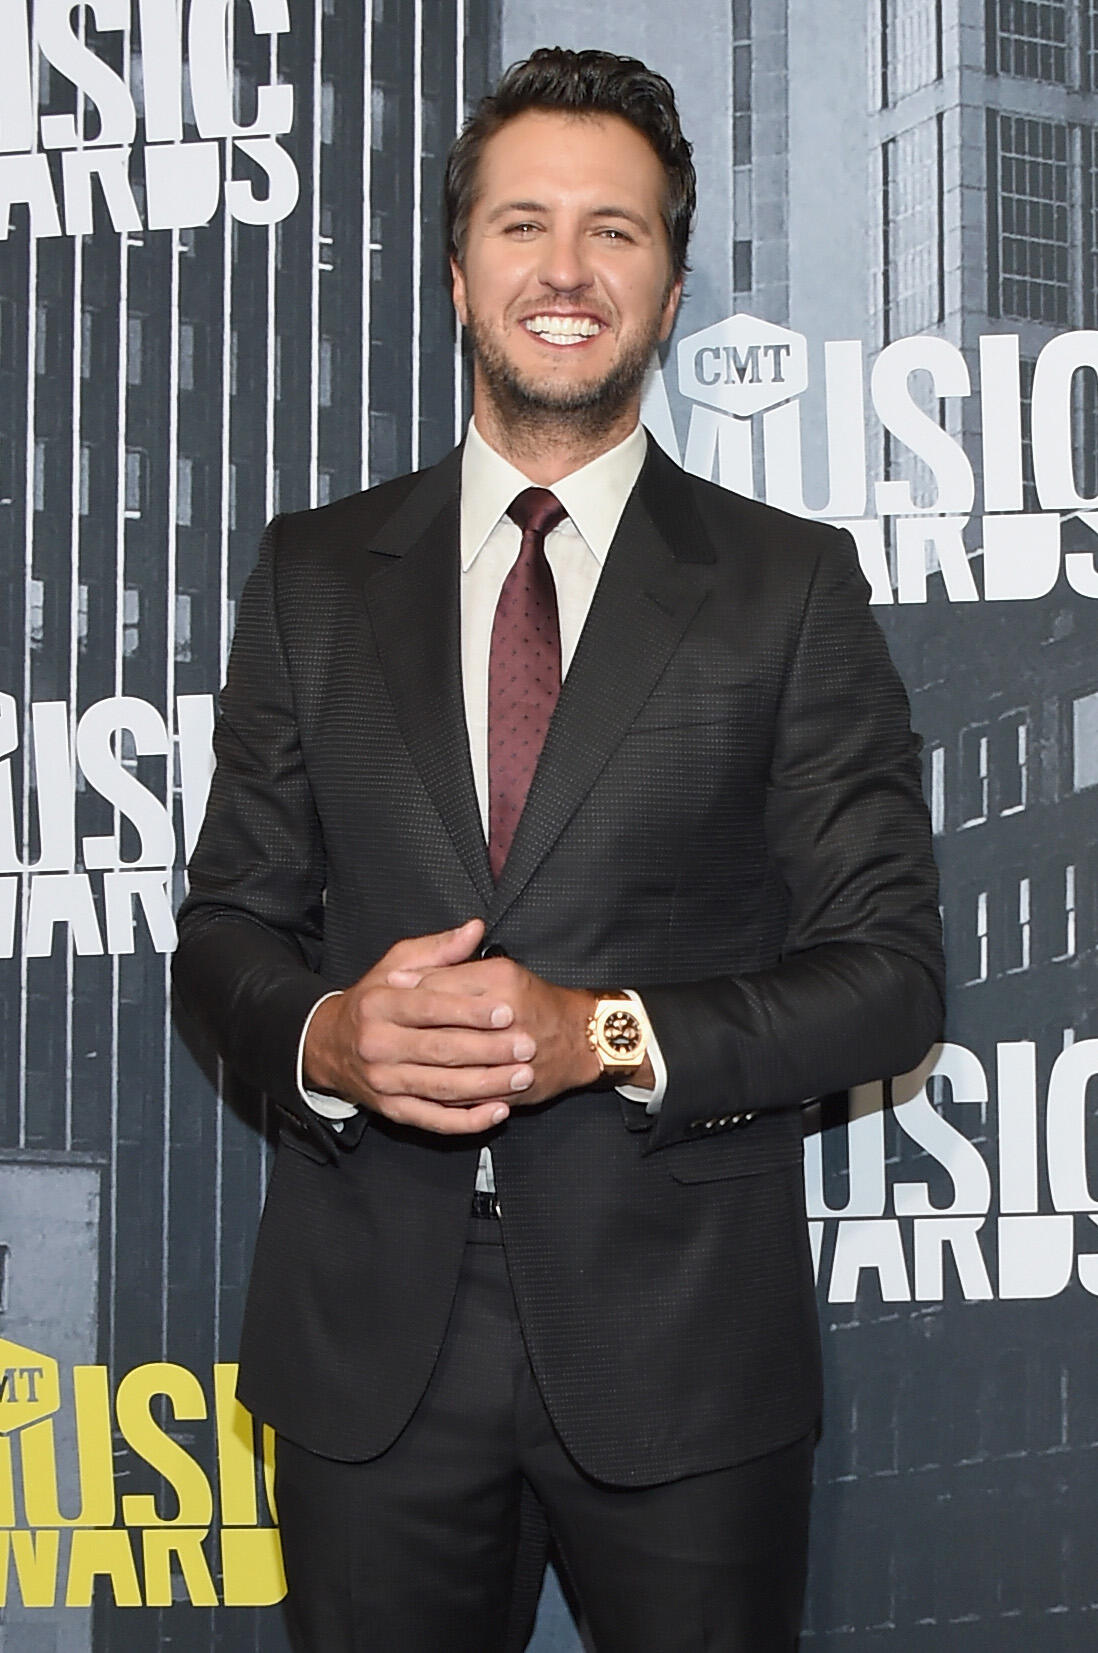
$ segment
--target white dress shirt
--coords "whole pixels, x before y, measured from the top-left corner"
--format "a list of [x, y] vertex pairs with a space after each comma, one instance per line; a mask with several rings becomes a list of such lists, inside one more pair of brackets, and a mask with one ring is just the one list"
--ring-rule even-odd
[[[462, 455], [460, 534], [461, 653], [464, 702], [474, 782], [486, 839], [488, 830], [488, 668], [493, 621], [503, 582], [518, 556], [522, 533], [506, 514], [511, 502], [532, 482], [487, 444], [471, 420]], [[647, 441], [640, 424], [624, 441], [553, 485], [553, 491], [568, 515], [546, 536], [545, 549], [556, 587], [560, 628], [562, 678], [567, 674], [607, 555], [623, 511], [645, 460]], [[355, 1113], [354, 1105], [339, 1098], [305, 1089], [302, 1079], [303, 1051], [312, 1012], [303, 1029], [298, 1056], [298, 1085], [304, 1099], [338, 1128], [338, 1121]], [[666, 1087], [666, 1068], [654, 1037], [648, 1046], [655, 1079], [654, 1089], [619, 1086], [622, 1095], [657, 1112]], [[476, 1187], [490, 1191], [494, 1188], [490, 1152], [483, 1148]]]

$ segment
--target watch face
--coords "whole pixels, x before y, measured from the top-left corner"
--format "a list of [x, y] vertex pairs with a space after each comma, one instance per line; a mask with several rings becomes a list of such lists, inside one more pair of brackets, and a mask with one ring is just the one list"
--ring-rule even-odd
[[637, 1017], [630, 1011], [623, 1009], [615, 1009], [604, 1017], [602, 1027], [602, 1039], [615, 1056], [627, 1056], [636, 1050], [641, 1042], [641, 1029]]

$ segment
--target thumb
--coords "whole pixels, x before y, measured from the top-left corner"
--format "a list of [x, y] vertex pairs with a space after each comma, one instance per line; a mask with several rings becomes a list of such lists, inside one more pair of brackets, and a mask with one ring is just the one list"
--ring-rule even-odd
[[483, 920], [474, 918], [453, 929], [418, 937], [408, 938], [397, 943], [390, 949], [384, 960], [388, 977], [397, 972], [422, 972], [443, 966], [462, 963], [468, 960], [481, 942], [485, 928]]

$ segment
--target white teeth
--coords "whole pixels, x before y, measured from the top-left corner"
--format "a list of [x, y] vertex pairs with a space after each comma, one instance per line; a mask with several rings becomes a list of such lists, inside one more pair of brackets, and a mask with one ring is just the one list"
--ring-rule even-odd
[[524, 324], [528, 330], [538, 335], [548, 335], [556, 339], [572, 341], [595, 336], [603, 329], [601, 323], [589, 317], [554, 314], [545, 314], [528, 318]]

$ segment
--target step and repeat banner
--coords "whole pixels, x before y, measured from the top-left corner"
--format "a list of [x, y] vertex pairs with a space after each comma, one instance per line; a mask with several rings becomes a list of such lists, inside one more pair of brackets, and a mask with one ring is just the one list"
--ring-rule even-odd
[[[282, 1652], [282, 1579], [269, 1433], [234, 1400], [236, 1343], [250, 1254], [271, 1163], [269, 1115], [173, 1017], [168, 974], [177, 904], [209, 784], [211, 731], [239, 595], [269, 515], [323, 502], [440, 457], [463, 431], [468, 392], [446, 288], [439, 193], [445, 153], [464, 112], [509, 61], [546, 42], [636, 52], [674, 81], [698, 163], [701, 203], [687, 302], [646, 390], [645, 422], [674, 459], [725, 486], [850, 528], [923, 737], [951, 975], [948, 1039], [917, 1074], [809, 1109], [806, 1184], [830, 1397], [819, 1461], [805, 1648], [1084, 1653], [1098, 1623], [1098, 1375], [1094, 1362], [1098, 1284], [1098, 882], [1098, 0], [702, 0], [678, 17], [654, 0], [607, 0], [597, 30], [569, 0], [98, 0], [0, 0], [0, 1617], [3, 1653]], [[574, 1653], [582, 1642], [550, 1575], [533, 1647]]]

